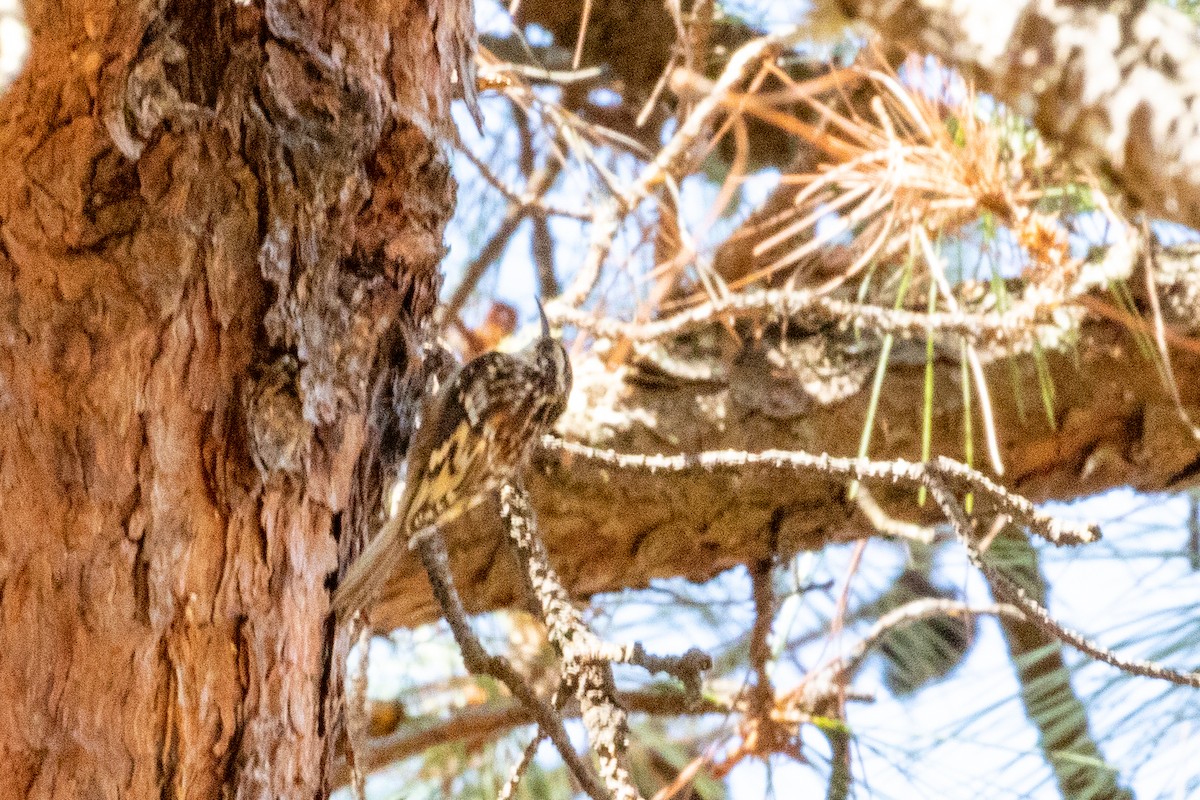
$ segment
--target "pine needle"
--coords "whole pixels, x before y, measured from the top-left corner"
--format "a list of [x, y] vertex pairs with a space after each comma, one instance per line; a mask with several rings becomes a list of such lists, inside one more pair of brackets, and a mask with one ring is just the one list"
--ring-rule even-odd
[[[869, 403], [857, 455], [861, 458], [865, 458], [868, 452], [876, 414], [889, 359], [894, 340], [893, 334], [889, 333], [884, 336], [877, 366], [874, 375]], [[914, 258], [910, 247], [910, 255], [905, 264], [897, 292], [894, 308], [898, 310], [902, 307], [912, 274]], [[859, 484], [857, 480], [852, 482], [848, 490], [848, 499], [854, 500], [857, 495]]]

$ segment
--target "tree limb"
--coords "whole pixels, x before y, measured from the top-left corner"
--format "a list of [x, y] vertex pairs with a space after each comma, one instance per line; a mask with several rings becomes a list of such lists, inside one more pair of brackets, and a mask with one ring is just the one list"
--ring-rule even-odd
[[[873, 532], [838, 480], [816, 475], [800, 480], [779, 471], [701, 471], [666, 475], [620, 469], [558, 452], [540, 451], [526, 476], [544, 541], [563, 584], [574, 598], [646, 584], [653, 579], [676, 575], [700, 581], [778, 550], [780, 557]], [[1142, 358], [1123, 325], [1098, 319], [1081, 327], [1075, 355], [1047, 353], [1046, 363], [1055, 386], [1056, 430], [1039, 414], [1022, 418], [1018, 395], [1037, 397], [1040, 391], [1031, 356], [986, 366], [1007, 473], [1003, 482], [1034, 502], [1080, 497], [1124, 484], [1148, 491], [1188, 486], [1200, 471], [1200, 447], [1186, 431], [1153, 365]], [[708, 383], [687, 383], [651, 376], [629, 366], [609, 372], [597, 360], [576, 363], [576, 391], [558, 432], [570, 440], [629, 453], [681, 453], [723, 449], [760, 451], [772, 448], [834, 454], [851, 454], [863, 423], [867, 401], [865, 390], [826, 405], [764, 359], [741, 360], [731, 381], [718, 370]], [[486, 502], [447, 532], [467, 608], [473, 611], [511, 605], [521, 596], [516, 560], [505, 552], [497, 504]], [[876, 437], [871, 454], [876, 459], [919, 458], [925, 354], [894, 350], [877, 417], [883, 435]], [[379, 627], [411, 625], [432, 619], [435, 611], [415, 559], [403, 564], [373, 617]], [[940, 357], [936, 363], [932, 438], [934, 455], [961, 455], [960, 365]], [[872, 483], [872, 495], [893, 518], [922, 524], [937, 520], [930, 507], [917, 507], [915, 491], [888, 483]], [[1185, 407], [1200, 404], [1200, 357], [1177, 350], [1174, 365]], [[777, 535], [769, 533], [773, 518], [779, 522]]]

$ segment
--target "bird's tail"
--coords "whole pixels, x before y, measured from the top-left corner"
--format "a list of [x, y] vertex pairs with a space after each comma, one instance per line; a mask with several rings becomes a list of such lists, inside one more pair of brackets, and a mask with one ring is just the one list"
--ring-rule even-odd
[[408, 550], [404, 543], [402, 519], [395, 515], [387, 521], [359, 556], [351, 563], [333, 596], [333, 609], [340, 620], [347, 620], [356, 611], [368, 609], [387, 580], [394, 572]]

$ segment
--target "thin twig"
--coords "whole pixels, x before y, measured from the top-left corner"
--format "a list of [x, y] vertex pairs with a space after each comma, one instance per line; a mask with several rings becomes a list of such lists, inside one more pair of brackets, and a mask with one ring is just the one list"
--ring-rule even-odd
[[590, 633], [582, 635], [577, 634], [572, 637], [572, 644], [567, 651], [572, 659], [582, 664], [623, 664], [640, 667], [652, 675], [667, 674], [683, 683], [685, 690], [693, 696], [698, 696], [703, 672], [711, 668], [711, 657], [699, 648], [692, 648], [679, 656], [663, 656], [647, 653], [640, 642], [621, 644], [604, 642]]
[[[1000, 477], [1005, 473], [999, 447], [993, 410], [989, 391], [978, 352], [974, 344], [964, 338], [967, 350], [967, 357], [978, 397], [982, 417], [984, 422], [985, 438], [993, 471]], [[958, 304], [946, 277], [942, 260], [934, 250], [923, 225], [914, 225], [926, 261], [941, 294], [951, 312], [959, 312]]]
[[801, 31], [797, 26], [775, 35], [760, 37], [743, 46], [732, 55], [710, 93], [699, 101], [668, 143], [662, 147], [630, 187], [599, 204], [593, 214], [592, 231], [588, 254], [571, 287], [545, 309], [551, 318], [560, 310], [572, 309], [586, 301], [595, 286], [613, 243], [621, 216], [636, 207], [667, 176], [673, 176], [707, 129], [711, 121], [723, 108], [724, 95], [746, 79], [764, 60], [797, 38]]
[[1010, 492], [981, 473], [949, 458], [939, 457], [928, 463], [915, 463], [902, 460], [883, 461], [816, 455], [801, 451], [768, 450], [756, 453], [734, 450], [709, 451], [671, 455], [625, 454], [546, 436], [542, 441], [543, 448], [621, 468], [646, 470], [652, 472], [676, 472], [696, 470], [734, 469], [741, 470], [754, 466], [799, 471], [860, 480], [881, 479], [917, 487], [935, 482], [945, 482], [975, 492], [978, 499], [988, 499], [998, 513], [1006, 513], [1038, 535], [1057, 545], [1093, 543], [1101, 538], [1098, 527], [1058, 519], [1037, 510], [1029, 500]]
[[349, 716], [347, 730], [347, 758], [351, 771], [351, 794], [354, 800], [366, 800], [366, 774], [361, 762], [367, 751], [367, 730], [369, 723], [367, 708], [367, 698], [370, 638], [370, 628], [360, 611], [354, 615], [351, 625], [351, 640], [355, 642], [359, 653], [359, 662], [355, 673], [351, 680], [349, 700]]
[[943, 511], [965, 549], [972, 564], [985, 575], [996, 593], [1008, 602], [1020, 608], [1030, 622], [1045, 633], [1096, 660], [1101, 661], [1127, 673], [1167, 681], [1176, 684], [1200, 688], [1200, 673], [1183, 673], [1148, 661], [1127, 659], [1066, 627], [1054, 619], [1048, 610], [1029, 595], [1024, 589], [998, 570], [986, 563], [974, 545], [970, 521], [955, 494], [935, 475], [928, 485], [930, 493]]
[[497, 796], [497, 800], [511, 800], [515, 793], [520, 781], [536, 753], [544, 736], [540, 727], [523, 752], [521, 758], [513, 768], [508, 779]]
[[930, 327], [945, 334], [966, 337], [969, 341], [1007, 348], [1013, 352], [1031, 346], [1036, 340], [1037, 319], [1045, 311], [1049, 325], [1049, 309], [1031, 305], [1015, 307], [1003, 313], [992, 311], [980, 313], [954, 312], [925, 313], [843, 301], [801, 290], [770, 289], [747, 291], [699, 304], [675, 315], [651, 322], [629, 322], [603, 317], [558, 302], [547, 306], [546, 311], [552, 322], [561, 325], [572, 325], [598, 336], [614, 339], [624, 337], [636, 342], [652, 341], [682, 334], [722, 320], [770, 315], [785, 319], [802, 319], [813, 322], [830, 322], [852, 327], [859, 327], [905, 339], [925, 339]]
[[448, 322], [455, 319], [487, 271], [502, 255], [516, 231], [524, 220], [525, 212], [523, 207], [511, 204], [500, 224], [476, 256], [465, 268], [462, 278], [444, 307], [444, 317]]
[[[1118, 323], [1132, 330], [1150, 332], [1154, 331], [1150, 323], [1115, 307], [1101, 298], [1090, 295], [1081, 295], [1073, 300], [1092, 314]], [[1179, 350], [1195, 355], [1200, 355], [1200, 341], [1182, 334], [1164, 324], [1163, 335], [1165, 342]]]
[[[488, 269], [502, 256], [510, 240], [532, 209], [529, 203], [511, 200], [499, 227], [464, 271], [463, 277], [444, 307], [444, 319], [454, 320]], [[531, 169], [534, 156], [532, 141], [527, 126], [518, 126], [526, 133], [522, 137], [522, 166], [525, 173], [530, 175], [527, 185], [527, 195], [535, 199], [540, 198], [556, 181], [561, 171], [561, 165], [557, 159], [549, 158], [541, 169]], [[538, 217], [544, 224], [544, 217]]]
[[841, 591], [839, 593], [830, 627], [830, 638], [835, 639], [839, 636], [843, 627], [848, 607], [851, 584], [854, 576], [857, 572], [862, 560], [868, 540], [864, 539], [857, 542], [851, 556], [850, 562], [847, 568]]
[[1020, 608], [1011, 604], [972, 605], [955, 600], [940, 598], [922, 598], [904, 604], [881, 616], [868, 632], [842, 660], [842, 666], [838, 668], [845, 673], [854, 674], [870, 652], [890, 631], [928, 619], [947, 616], [965, 616], [972, 615], [1009, 616], [1024, 620], [1025, 616]]
[[886, 536], [913, 541], [923, 544], [932, 544], [936, 537], [936, 531], [931, 527], [920, 525], [891, 517], [879, 504], [867, 488], [859, 485], [855, 500], [859, 509], [877, 532]]
[[821, 713], [831, 697], [851, 699], [857, 697], [845, 689], [871, 652], [890, 631], [928, 619], [944, 616], [978, 615], [1013, 616], [1024, 619], [1025, 615], [1018, 606], [1006, 604], [972, 605], [946, 598], [922, 598], [905, 604], [881, 616], [867, 633], [847, 654], [835, 658], [808, 673], [778, 704], [781, 708], [798, 710], [803, 714]]
[[[527, 185], [525, 191], [519, 191], [511, 187], [496, 175], [487, 164], [468, 148], [460, 145], [459, 150], [476, 168], [487, 183], [495, 188], [510, 202], [522, 207], [532, 213], [544, 216], [559, 216], [585, 221], [592, 219], [592, 215], [585, 212], [561, 208], [545, 203], [540, 196], [547, 187], [538, 187], [536, 191], [533, 186]], [[557, 159], [549, 159], [548, 163], [557, 163], [560, 170], [562, 168]]]
[[716, 751], [716, 747], [710, 747], [708, 751], [695, 758], [679, 771], [674, 780], [654, 794], [652, 800], [671, 800], [675, 797], [684, 789], [689, 786], [701, 770], [712, 764]]
[[[533, 712], [516, 700], [506, 698], [482, 706], [457, 709], [448, 718], [438, 714], [405, 722], [403, 727], [392, 734], [372, 740], [369, 752], [357, 754], [362, 770], [369, 772], [425, 752], [431, 748], [456, 742], [477, 743], [495, 738], [515, 728], [536, 723]], [[682, 691], [642, 690], [617, 692], [617, 701], [631, 712], [655, 715], [688, 716], [729, 713], [737, 704], [736, 698], [707, 694], [699, 701]], [[345, 785], [349, 778], [348, 754], [334, 777], [335, 786]], [[578, 703], [570, 703], [560, 712], [565, 716], [577, 717], [580, 713]]]
[[519, 76], [527, 80], [540, 83], [549, 83], [564, 87], [576, 84], [594, 82], [604, 77], [605, 69], [602, 65], [572, 70], [551, 70], [531, 65], [508, 62], [500, 62], [488, 65], [489, 71], [493, 73], [507, 73]]
[[1195, 423], [1183, 404], [1166, 339], [1166, 328], [1161, 309], [1155, 277], [1158, 266], [1155, 252], [1157, 245], [1147, 220], [1143, 214], [1141, 222], [1143, 245], [1146, 252], [1145, 277], [1147, 293], [1152, 312], [1154, 337], [1163, 369], [1163, 381], [1172, 399], [1177, 415], [1191, 433], [1194, 439], [1200, 440], [1200, 428]]
[[579, 28], [571, 65], [573, 70], [578, 70], [580, 67], [584, 42], [591, 17], [592, 7], [592, 0], [583, 0], [583, 6]]

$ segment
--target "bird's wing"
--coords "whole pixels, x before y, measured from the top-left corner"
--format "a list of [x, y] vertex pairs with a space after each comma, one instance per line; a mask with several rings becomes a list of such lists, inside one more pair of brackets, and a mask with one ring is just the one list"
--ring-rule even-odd
[[406, 522], [414, 491], [423, 484], [430, 454], [443, 428], [444, 409], [448, 393], [453, 391], [461, 370], [461, 368], [442, 384], [438, 392], [425, 400], [421, 414], [422, 419], [409, 445], [407, 457], [407, 477], [399, 501], [393, 504], [389, 495], [383, 499], [388, 506], [389, 517], [363, 550], [349, 565], [338, 586], [333, 599], [333, 607], [339, 618], [346, 618], [355, 611], [369, 607], [378, 591], [399, 565], [408, 549], [405, 545], [408, 532]]
[[457, 370], [425, 405], [423, 419], [413, 437], [407, 458], [407, 479], [399, 502], [389, 509], [391, 517], [347, 570], [334, 597], [334, 606], [340, 617], [368, 607], [402, 560], [405, 552], [430, 532], [468, 510], [502, 478], [493, 462], [498, 419], [524, 401], [534, 378], [526, 361], [504, 353], [485, 353]]

